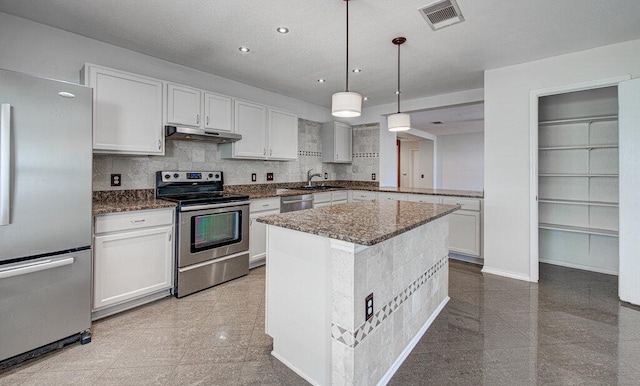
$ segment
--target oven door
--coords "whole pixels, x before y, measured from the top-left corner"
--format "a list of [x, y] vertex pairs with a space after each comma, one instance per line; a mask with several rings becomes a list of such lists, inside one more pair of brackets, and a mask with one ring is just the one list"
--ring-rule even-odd
[[180, 268], [194, 264], [219, 258], [243, 251], [249, 251], [249, 202], [244, 203], [232, 202], [234, 203], [191, 206], [181, 208], [179, 215], [178, 242], [178, 264]]

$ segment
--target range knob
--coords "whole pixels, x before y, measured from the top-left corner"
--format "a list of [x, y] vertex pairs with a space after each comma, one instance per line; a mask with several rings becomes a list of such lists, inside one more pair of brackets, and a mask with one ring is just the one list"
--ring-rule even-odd
[[172, 177], [168, 174], [165, 174], [164, 178], [165, 176], [165, 179], [169, 179]]
[[179, 176], [179, 174], [178, 173], [174, 173], [173, 177], [176, 178], [180, 177]]
[[215, 174], [215, 177], [216, 179], [221, 177], [220, 176], [219, 174]]
[[210, 172], [208, 175], [209, 178], [212, 178], [213, 176], [212, 172], [211, 174]]

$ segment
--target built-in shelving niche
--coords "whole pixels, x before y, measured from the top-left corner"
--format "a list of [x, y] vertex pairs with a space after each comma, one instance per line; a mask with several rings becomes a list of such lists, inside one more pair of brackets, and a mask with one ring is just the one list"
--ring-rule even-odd
[[548, 96], [539, 98], [538, 157], [539, 261], [554, 264], [610, 274], [618, 274], [618, 116], [617, 86]]

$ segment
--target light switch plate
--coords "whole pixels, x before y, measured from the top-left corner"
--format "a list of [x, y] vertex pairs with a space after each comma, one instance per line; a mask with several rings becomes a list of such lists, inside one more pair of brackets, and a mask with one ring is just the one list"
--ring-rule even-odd
[[257, 180], [257, 175], [256, 173], [252, 173], [251, 176], [251, 180], [252, 182], [256, 182]]
[[374, 309], [373, 297], [373, 293], [370, 293], [365, 299], [365, 319], [368, 320], [372, 318], [374, 313], [373, 311]]

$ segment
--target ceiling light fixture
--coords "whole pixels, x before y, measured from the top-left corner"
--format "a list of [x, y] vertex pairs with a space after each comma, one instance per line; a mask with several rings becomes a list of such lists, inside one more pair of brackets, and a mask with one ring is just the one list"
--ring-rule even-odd
[[321, 83], [325, 83], [326, 81], [325, 79], [321, 78], [316, 80], [318, 81], [316, 82]]
[[240, 48], [239, 46], [239, 51], [244, 52], [242, 53], [247, 53], [251, 50], [248, 47], [242, 46]]
[[278, 27], [277, 30], [278, 33], [285, 34], [289, 32], [289, 29], [285, 27]]
[[406, 131], [410, 129], [410, 115], [405, 113], [400, 113], [400, 49], [400, 45], [406, 42], [406, 38], [402, 37], [398, 37], [392, 40], [393, 44], [397, 45], [398, 49], [398, 87], [396, 92], [397, 98], [397, 113], [387, 117], [388, 129], [390, 131], [396, 132], [397, 131]]
[[343, 92], [334, 93], [332, 97], [332, 115], [338, 117], [358, 117], [361, 115], [362, 105], [362, 96], [358, 93], [349, 91], [348, 83], [349, 69], [349, 64], [348, 60], [349, 56], [349, 18], [348, 5], [350, 0], [343, 0], [346, 4], [346, 84], [345, 91]]
[[352, 72], [357, 73], [363, 72], [362, 71], [362, 69], [360, 68], [354, 68], [352, 71]]

